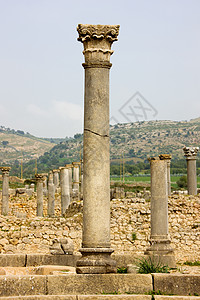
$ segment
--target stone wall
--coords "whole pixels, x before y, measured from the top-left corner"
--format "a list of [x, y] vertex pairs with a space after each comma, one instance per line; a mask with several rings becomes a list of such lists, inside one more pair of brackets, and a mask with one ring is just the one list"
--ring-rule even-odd
[[[54, 238], [71, 238], [75, 247], [76, 253], [81, 246], [82, 224], [82, 202], [72, 202], [64, 218], [60, 216], [60, 196], [56, 193], [55, 209], [57, 217], [51, 218], [47, 216], [41, 217], [36, 217], [36, 202], [35, 197], [29, 197], [25, 194], [18, 197], [10, 196], [10, 212], [8, 216], [0, 216], [0, 253], [38, 253], [49, 254], [49, 248]], [[150, 234], [150, 201], [143, 198], [122, 199], [124, 200], [114, 199], [111, 202], [111, 245], [116, 254], [123, 253], [136, 255], [142, 255], [148, 245], [148, 241]], [[187, 260], [200, 260], [200, 221], [199, 217], [200, 205], [200, 197], [196, 197], [184, 195], [174, 195], [169, 200], [169, 231], [172, 242], [172, 247], [174, 248], [177, 262], [183, 262]], [[44, 196], [44, 215], [47, 215], [47, 198]]]

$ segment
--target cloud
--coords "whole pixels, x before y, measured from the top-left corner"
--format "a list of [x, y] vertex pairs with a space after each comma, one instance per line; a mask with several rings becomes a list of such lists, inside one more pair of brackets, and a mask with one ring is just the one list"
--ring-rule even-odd
[[67, 118], [73, 120], [82, 120], [83, 116], [83, 111], [81, 106], [80, 105], [69, 102], [59, 101], [53, 101], [53, 109], [54, 113], [58, 115], [60, 118], [65, 119]]
[[33, 115], [36, 116], [46, 117], [48, 116], [48, 112], [44, 110], [43, 110], [38, 106], [34, 104], [29, 104], [27, 107], [27, 111]]
[[66, 120], [64, 119], [75, 121], [82, 120], [83, 116], [83, 111], [81, 106], [70, 102], [60, 101], [55, 100], [50, 103], [49, 102], [49, 107], [45, 110], [40, 107], [37, 105], [33, 104], [29, 104], [27, 107], [27, 111], [30, 113], [35, 116], [46, 118], [59, 118], [63, 120]]

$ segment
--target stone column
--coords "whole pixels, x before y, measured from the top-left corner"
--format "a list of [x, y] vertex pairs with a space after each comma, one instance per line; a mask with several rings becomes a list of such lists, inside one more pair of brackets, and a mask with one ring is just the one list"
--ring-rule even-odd
[[77, 263], [76, 273], [106, 273], [115, 272], [115, 263], [110, 256], [113, 251], [110, 247], [110, 167], [109, 144], [109, 71], [112, 65], [110, 62], [111, 48], [112, 43], [117, 40], [119, 32], [119, 26], [99, 25], [85, 25], [79, 24], [77, 29], [79, 34], [78, 40], [83, 43], [84, 49], [85, 62], [83, 66], [85, 70], [84, 124], [83, 160], [84, 164], [83, 174], [84, 178], [83, 195], [83, 230], [82, 247], [80, 250], [82, 257]]
[[0, 168], [2, 172], [2, 201], [1, 214], [3, 215], [7, 215], [9, 210], [9, 173], [11, 168], [9, 167], [0, 167]]
[[196, 163], [197, 155], [199, 148], [200, 147], [185, 147], [183, 148], [184, 154], [185, 158], [186, 156], [187, 164], [187, 182], [188, 194], [191, 195], [196, 195], [197, 193], [197, 182], [196, 167]]
[[72, 163], [73, 167], [73, 190], [77, 192], [78, 194], [79, 192], [79, 186], [80, 182], [79, 173], [79, 168], [81, 164], [80, 162], [74, 162]]
[[48, 203], [47, 212], [50, 217], [53, 217], [55, 214], [55, 187], [53, 181], [53, 172], [51, 171], [49, 172], [48, 187]]
[[30, 184], [30, 188], [32, 192], [33, 194], [35, 189], [35, 184], [33, 183]]
[[60, 178], [61, 196], [61, 214], [63, 215], [68, 207], [70, 203], [70, 197], [69, 180], [69, 171], [67, 167], [61, 167], [60, 170]]
[[43, 180], [43, 193], [46, 197], [47, 195], [47, 183], [48, 173], [42, 173], [44, 179]]
[[54, 169], [53, 172], [53, 182], [55, 186], [55, 190], [56, 189], [59, 187], [59, 170], [58, 169]]
[[159, 158], [162, 160], [166, 160], [167, 164], [167, 184], [168, 196], [171, 196], [171, 181], [170, 168], [171, 160], [172, 156], [168, 154], [163, 154], [159, 155]]
[[69, 183], [70, 193], [70, 197], [72, 194], [72, 166], [73, 168], [72, 164], [66, 164], [65, 167], [67, 167], [69, 171]]
[[144, 253], [149, 256], [154, 260], [170, 267], [175, 267], [175, 259], [174, 252], [170, 245], [171, 241], [168, 232], [168, 202], [167, 179], [167, 163], [165, 159], [163, 160], [157, 157], [149, 158], [151, 169], [151, 224], [150, 247]]
[[36, 189], [37, 195], [36, 197], [37, 199], [37, 216], [41, 216], [42, 218], [43, 214], [43, 186], [44, 176], [41, 174], [37, 174], [35, 175], [37, 183]]

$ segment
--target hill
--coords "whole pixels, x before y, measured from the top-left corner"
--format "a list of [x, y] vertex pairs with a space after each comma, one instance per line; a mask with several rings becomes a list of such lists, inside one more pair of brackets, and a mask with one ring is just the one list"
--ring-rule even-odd
[[[179, 122], [175, 121], [147, 121], [122, 124], [117, 124], [110, 127], [111, 153], [111, 172], [118, 174], [119, 172], [119, 165], [123, 156], [126, 166], [126, 170], [131, 173], [145, 168], [149, 169], [149, 164], [147, 160], [147, 156], [156, 156], [162, 153], [167, 153], [172, 154], [173, 160], [172, 165], [181, 172], [181, 168], [185, 168], [186, 164], [182, 149], [185, 146], [200, 146], [200, 122], [198, 118], [197, 121], [183, 121]], [[82, 147], [82, 142], [83, 138], [82, 134], [76, 134], [74, 137], [62, 142], [40, 156], [38, 160], [38, 172], [45, 172], [74, 161], [80, 160], [80, 150]], [[33, 174], [34, 166], [34, 161], [29, 161], [24, 167], [25, 174]], [[19, 166], [14, 167], [13, 171], [19, 173]], [[114, 172], [114, 166], [118, 166]]]
[[13, 165], [16, 161], [20, 162], [23, 157], [23, 162], [26, 162], [32, 159], [38, 158], [41, 154], [42, 155], [47, 151], [54, 147], [55, 143], [48, 140], [36, 137], [28, 133], [24, 133], [24, 131], [20, 130], [15, 131], [5, 127], [1, 126], [0, 129], [0, 157], [1, 165]]

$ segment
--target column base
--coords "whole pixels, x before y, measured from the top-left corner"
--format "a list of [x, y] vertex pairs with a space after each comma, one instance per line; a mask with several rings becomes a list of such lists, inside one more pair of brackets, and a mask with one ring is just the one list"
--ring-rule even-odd
[[76, 269], [76, 273], [81, 274], [101, 274], [112, 273], [116, 273], [116, 262], [110, 256], [113, 251], [112, 249], [108, 248], [81, 248], [79, 251], [81, 252], [82, 256], [77, 262]]
[[162, 240], [152, 240], [154, 239], [150, 240], [150, 247], [143, 253], [146, 255], [151, 258], [152, 262], [153, 262], [156, 264], [160, 263], [160, 264], [168, 266], [170, 268], [176, 268], [176, 265], [174, 251], [170, 244], [172, 242], [168, 239]]

